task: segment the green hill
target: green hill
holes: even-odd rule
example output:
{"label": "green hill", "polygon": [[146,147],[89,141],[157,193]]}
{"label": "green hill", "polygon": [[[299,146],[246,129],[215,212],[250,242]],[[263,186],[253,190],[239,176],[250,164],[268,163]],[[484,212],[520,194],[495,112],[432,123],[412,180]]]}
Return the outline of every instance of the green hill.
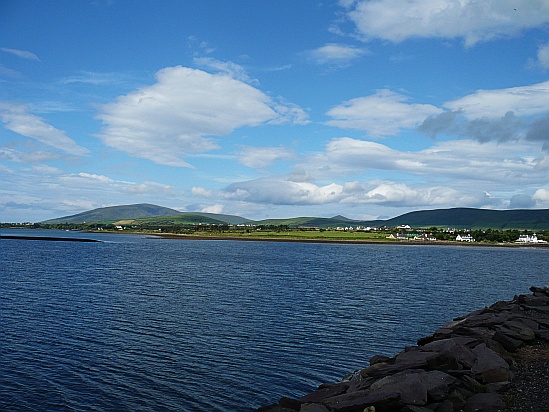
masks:
{"label": "green hill", "polygon": [[386,226],[395,226],[405,224],[415,227],[445,227],[479,229],[514,229],[549,230],[549,209],[528,209],[506,210],[494,210],[467,208],[454,208],[450,209],[443,209],[419,211],[411,212],[385,221]]}
{"label": "green hill", "polygon": [[173,224],[190,224],[194,223],[213,224],[244,224],[252,221],[238,216],[219,214],[194,212],[182,212],[172,209],[150,204],[135,204],[133,205],[125,205],[106,207],[95,209],[77,214],[54,219],[47,220],[41,223],[49,224],[66,223],[116,222],[127,220],[137,220],[143,223],[155,223],[164,225]]}
{"label": "green hill", "polygon": [[136,204],[132,205],[125,205],[106,207],[95,209],[77,214],[54,219],[47,220],[41,223],[53,224],[58,223],[109,222],[130,219],[134,219],[161,216],[169,216],[182,213],[176,210],[150,204]]}

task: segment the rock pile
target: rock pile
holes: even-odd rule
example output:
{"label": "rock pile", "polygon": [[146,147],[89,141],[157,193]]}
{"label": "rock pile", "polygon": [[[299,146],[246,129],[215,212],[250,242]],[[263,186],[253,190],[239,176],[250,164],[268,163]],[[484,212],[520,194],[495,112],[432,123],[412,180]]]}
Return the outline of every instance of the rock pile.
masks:
{"label": "rock pile", "polygon": [[278,404],[259,408],[256,412],[369,412],[400,411],[404,412],[509,411],[504,394],[513,378],[514,364],[513,353],[523,346],[543,341],[549,342],[549,288],[530,287],[532,294],[515,296],[513,300],[497,302],[491,306],[458,318],[442,327],[429,336],[419,339],[417,346],[409,347],[392,357],[377,355],[370,360],[370,366],[354,373],[342,382],[322,385],[315,391],[299,399],[282,398]]}

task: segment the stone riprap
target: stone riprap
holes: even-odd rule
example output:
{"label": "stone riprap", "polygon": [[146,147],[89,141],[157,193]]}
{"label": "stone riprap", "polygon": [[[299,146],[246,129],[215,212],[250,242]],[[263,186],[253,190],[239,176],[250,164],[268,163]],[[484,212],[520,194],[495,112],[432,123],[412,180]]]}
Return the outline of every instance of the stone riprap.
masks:
{"label": "stone riprap", "polygon": [[530,287],[532,294],[515,296],[513,300],[497,302],[491,306],[458,318],[440,328],[430,335],[418,340],[417,346],[409,347],[392,357],[377,355],[370,360],[370,366],[355,372],[343,381],[338,383],[322,384],[317,390],[298,399],[282,398],[277,404],[259,408],[257,412],[369,412],[400,411],[404,412],[501,411],[512,411],[505,393],[513,380],[515,364],[513,353],[523,346],[549,343],[549,287]]}

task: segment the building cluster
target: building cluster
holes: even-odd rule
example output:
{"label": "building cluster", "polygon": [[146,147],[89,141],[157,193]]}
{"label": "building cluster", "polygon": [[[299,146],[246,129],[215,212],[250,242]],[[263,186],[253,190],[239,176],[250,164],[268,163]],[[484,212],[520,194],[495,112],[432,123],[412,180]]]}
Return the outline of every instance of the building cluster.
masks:
{"label": "building cluster", "polygon": [[537,238],[539,237],[534,233],[533,235],[524,234],[519,236],[519,239],[515,242],[520,243],[525,243],[544,244],[548,242]]}

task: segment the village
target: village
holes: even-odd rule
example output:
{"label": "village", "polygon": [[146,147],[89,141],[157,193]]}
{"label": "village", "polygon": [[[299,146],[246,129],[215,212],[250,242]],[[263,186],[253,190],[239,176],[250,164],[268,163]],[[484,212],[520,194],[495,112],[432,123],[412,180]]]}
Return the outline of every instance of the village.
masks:
{"label": "village", "polygon": [[[337,227],[333,230],[346,232],[361,231],[367,232],[379,230],[391,230],[391,232],[386,238],[391,240],[402,241],[421,241],[434,242],[438,240],[454,240],[458,242],[466,242],[468,243],[477,242],[477,240],[471,233],[471,229],[463,229],[449,228],[442,231],[435,227],[431,228],[427,232],[423,229],[414,229],[409,225],[400,225],[393,228],[364,227],[360,226]],[[518,231],[507,231],[515,238],[514,243],[521,244],[547,244],[548,242],[538,237],[536,233],[531,234],[527,233],[519,234]],[[494,238],[494,234],[498,232],[490,229],[486,231],[475,230],[477,235],[483,232],[489,232]],[[512,241],[507,235],[506,243]],[[482,236],[477,236],[483,238],[480,240],[487,240]],[[496,239],[487,239],[490,240],[498,240]]]}

